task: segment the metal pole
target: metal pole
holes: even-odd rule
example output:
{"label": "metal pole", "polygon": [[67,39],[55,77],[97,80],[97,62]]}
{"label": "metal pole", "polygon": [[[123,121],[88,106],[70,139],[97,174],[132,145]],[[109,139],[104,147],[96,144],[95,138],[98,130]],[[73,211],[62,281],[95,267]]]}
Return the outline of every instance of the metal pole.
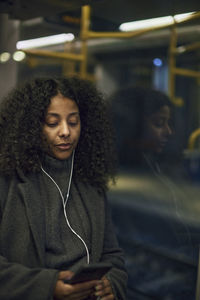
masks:
{"label": "metal pole", "polygon": [[87,42],[89,29],[90,23],[90,6],[87,5],[82,7],[81,27],[80,37],[82,41],[81,48],[81,52],[83,59],[81,62],[80,67],[80,75],[82,78],[86,78],[87,72],[87,57],[88,49]]}
{"label": "metal pole", "polygon": [[171,28],[170,44],[169,47],[169,80],[169,95],[171,100],[173,100],[175,95],[175,77],[173,71],[173,70],[175,67],[176,63],[175,61],[174,50],[176,47],[177,39],[177,35],[175,25]]}
{"label": "metal pole", "polygon": [[37,50],[33,49],[31,50],[23,50],[27,55],[36,56],[45,57],[61,59],[66,59],[78,61],[82,61],[84,59],[83,55],[79,54],[68,53],[60,52],[55,52],[47,50]]}

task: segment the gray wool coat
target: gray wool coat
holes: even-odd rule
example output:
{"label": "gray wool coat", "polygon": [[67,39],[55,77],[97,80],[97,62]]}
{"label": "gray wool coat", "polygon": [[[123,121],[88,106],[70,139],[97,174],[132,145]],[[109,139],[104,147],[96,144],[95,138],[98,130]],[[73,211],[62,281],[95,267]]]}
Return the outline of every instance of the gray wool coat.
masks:
{"label": "gray wool coat", "polygon": [[[50,269],[45,266],[45,234],[44,211],[41,207],[42,200],[40,195],[34,191],[30,183],[36,180],[36,175],[30,175],[27,177],[19,170],[12,178],[0,177],[0,300],[53,300],[53,293],[59,271],[55,269]],[[124,300],[126,287],[127,275],[124,266],[123,254],[119,247],[114,233],[110,216],[108,212],[105,196],[98,193],[93,187],[78,183],[77,187],[86,207],[89,217],[91,225],[91,261],[95,263],[98,262],[110,262],[113,267],[107,276],[112,285],[116,300]],[[70,246],[68,251],[73,251]]]}

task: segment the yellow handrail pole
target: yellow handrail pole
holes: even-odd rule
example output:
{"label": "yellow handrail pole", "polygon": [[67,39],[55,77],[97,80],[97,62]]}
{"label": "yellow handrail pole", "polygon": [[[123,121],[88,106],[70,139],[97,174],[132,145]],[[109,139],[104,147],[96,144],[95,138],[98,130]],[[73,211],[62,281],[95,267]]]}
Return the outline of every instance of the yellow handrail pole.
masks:
{"label": "yellow handrail pole", "polygon": [[188,148],[189,150],[193,150],[194,148],[195,142],[198,136],[200,136],[200,128],[197,129],[191,133],[190,137],[189,135]]}
{"label": "yellow handrail pole", "polygon": [[[71,76],[76,74],[75,68],[76,64],[76,61],[68,60],[64,60],[62,63],[62,74],[65,76],[69,76],[69,75]],[[64,52],[67,53],[73,53],[74,49],[74,43],[72,42],[66,42],[64,45]]]}
{"label": "yellow handrail pole", "polygon": [[81,53],[84,59],[82,61],[80,67],[80,74],[82,78],[86,78],[87,70],[87,51],[88,53],[87,45],[88,33],[90,25],[90,18],[91,10],[89,5],[84,5],[86,6],[82,6],[81,17],[81,28],[80,37],[82,42],[81,43]]}
{"label": "yellow handrail pole", "polygon": [[177,103],[177,99],[175,99],[175,75],[173,71],[176,65],[176,62],[174,53],[174,49],[176,49],[177,41],[177,37],[176,26],[174,23],[174,25],[171,29],[170,41],[169,50],[169,76],[168,80],[169,88],[169,95],[172,102],[176,105],[182,105],[182,103]]}
{"label": "yellow handrail pole", "polygon": [[24,50],[22,51],[28,55],[35,56],[45,57],[61,59],[66,59],[78,61],[83,61],[84,58],[82,54],[65,53],[61,52],[56,52],[44,50],[35,50],[31,49],[33,50],[28,49],[30,50]]}
{"label": "yellow handrail pole", "polygon": [[176,48],[177,42],[177,33],[175,20],[174,19],[174,24],[171,28],[170,42],[169,49],[169,70],[168,85],[169,95],[171,100],[173,104],[177,106],[181,106],[183,105],[183,101],[182,98],[177,98],[175,95],[175,82],[176,78],[174,70],[176,67],[176,58],[174,53]]}
{"label": "yellow handrail pole", "polygon": [[81,50],[81,52],[84,58],[81,63],[80,66],[80,75],[82,78],[86,78],[87,74],[87,60],[88,62],[87,55],[88,50],[87,47],[87,41],[82,41]]}
{"label": "yellow handrail pole", "polygon": [[182,76],[192,77],[196,78],[200,78],[200,73],[199,71],[195,71],[187,69],[179,68],[173,68],[172,72],[175,74]]}
{"label": "yellow handrail pole", "polygon": [[[94,32],[89,30],[90,24],[90,5],[82,6],[81,26],[81,30],[80,37],[82,42],[81,45],[81,54],[65,53],[41,50],[24,50],[25,53],[29,55],[53,58],[74,60],[80,62],[80,73],[81,77],[87,77],[87,63],[88,47],[87,40],[94,38],[127,38],[136,37],[147,33],[153,30],[157,30],[170,27],[174,30],[174,22],[167,24],[159,26],[153,26],[147,29],[128,32]],[[172,95],[172,101],[177,105],[182,105],[182,99],[175,99],[174,94],[174,89],[175,91],[174,84],[175,78],[174,74],[175,66],[175,59],[172,55],[176,53],[176,47],[173,47],[173,49],[170,49],[170,72],[169,81],[170,91],[170,95]],[[200,17],[200,12],[196,12],[188,16],[183,20],[176,21],[177,24],[183,23]],[[195,77],[199,77],[196,74]]]}
{"label": "yellow handrail pole", "polygon": [[175,86],[175,82],[174,84],[175,78],[173,71],[173,67],[174,69],[176,65],[175,60],[175,58],[173,54],[176,47],[177,39],[177,35],[175,25],[171,28],[170,44],[169,47],[169,95],[172,100],[174,98]]}

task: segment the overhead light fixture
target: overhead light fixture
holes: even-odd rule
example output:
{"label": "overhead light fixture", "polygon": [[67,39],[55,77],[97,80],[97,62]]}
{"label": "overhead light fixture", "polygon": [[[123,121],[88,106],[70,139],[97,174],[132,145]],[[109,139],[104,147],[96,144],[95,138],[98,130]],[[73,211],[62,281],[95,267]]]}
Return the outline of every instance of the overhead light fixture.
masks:
{"label": "overhead light fixture", "polygon": [[9,52],[4,52],[0,54],[0,61],[1,63],[5,63],[9,60],[11,55],[10,54]]}
{"label": "overhead light fixture", "polygon": [[190,12],[190,13],[179,14],[172,16],[166,16],[157,18],[153,18],[144,20],[130,22],[122,23],[119,28],[122,31],[128,32],[126,31],[141,30],[146,29],[151,27],[155,27],[167,25],[170,25],[174,23],[174,21],[176,22],[180,22],[186,20],[190,15],[194,14],[194,12]]}
{"label": "overhead light fixture", "polygon": [[26,55],[23,51],[17,51],[15,52],[14,52],[13,56],[13,60],[19,62],[20,62],[25,59]]}
{"label": "overhead light fixture", "polygon": [[57,44],[61,44],[66,42],[71,41],[74,39],[74,35],[71,33],[65,33],[61,34],[55,35],[43,37],[33,39],[18,41],[16,45],[16,48],[20,50],[25,49],[35,48],[40,47],[48,46]]}

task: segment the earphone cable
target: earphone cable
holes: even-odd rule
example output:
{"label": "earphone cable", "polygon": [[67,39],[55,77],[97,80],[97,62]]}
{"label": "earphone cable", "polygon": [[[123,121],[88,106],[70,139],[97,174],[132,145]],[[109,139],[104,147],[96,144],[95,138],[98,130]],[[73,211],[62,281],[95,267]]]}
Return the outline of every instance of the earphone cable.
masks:
{"label": "earphone cable", "polygon": [[68,226],[70,229],[81,241],[83,243],[86,250],[87,256],[87,264],[91,263],[90,262],[90,257],[88,248],[85,242],[81,236],[75,232],[75,231],[71,226],[68,219],[66,211],[66,206],[69,198],[69,194],[70,190],[72,177],[73,173],[74,157],[75,151],[73,151],[72,158],[71,168],[69,181],[66,198],[65,200],[64,197],[62,193],[60,188],[54,179],[43,169],[42,165],[41,164],[41,169],[50,180],[54,183],[58,190],[62,200],[63,206],[63,210],[65,218],[66,221]]}

